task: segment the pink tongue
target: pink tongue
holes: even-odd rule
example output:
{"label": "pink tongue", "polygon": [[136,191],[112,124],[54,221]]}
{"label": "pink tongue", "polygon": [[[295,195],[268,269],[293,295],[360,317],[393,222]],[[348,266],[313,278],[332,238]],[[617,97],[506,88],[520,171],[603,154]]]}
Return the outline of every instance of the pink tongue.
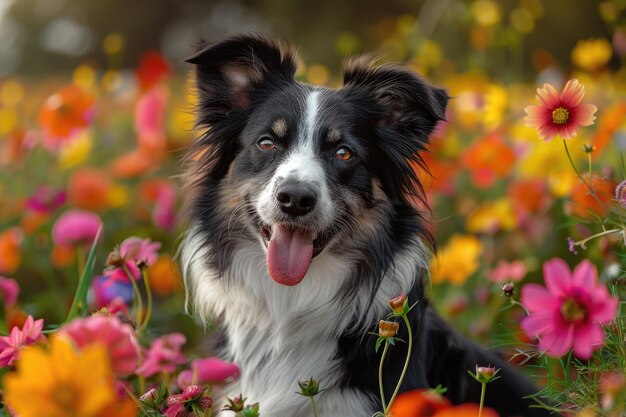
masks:
{"label": "pink tongue", "polygon": [[271,278],[278,283],[289,286],[296,285],[302,281],[312,261],[313,249],[313,243],[310,235],[297,230],[291,230],[282,224],[274,227],[268,247],[268,266]]}

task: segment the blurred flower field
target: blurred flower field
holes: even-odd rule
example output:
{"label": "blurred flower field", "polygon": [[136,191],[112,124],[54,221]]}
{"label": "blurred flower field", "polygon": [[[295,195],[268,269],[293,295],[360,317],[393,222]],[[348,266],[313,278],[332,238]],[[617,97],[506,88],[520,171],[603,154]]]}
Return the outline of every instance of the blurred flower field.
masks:
{"label": "blurred flower field", "polygon": [[[440,246],[432,262],[430,294],[440,312],[467,336],[501,350],[533,376],[542,389],[536,396],[537,404],[571,416],[620,416],[626,414],[626,253],[624,249],[626,234],[626,99],[626,3],[617,0],[600,2],[597,10],[613,33],[613,38],[581,39],[571,52],[571,62],[564,68],[545,50],[532,51],[532,73],[521,73],[515,66],[516,52],[542,12],[539,1],[525,1],[506,19],[495,1],[479,0],[467,3],[468,38],[472,46],[467,63],[446,55],[442,46],[415,31],[415,16],[405,15],[378,28],[379,57],[398,59],[433,82],[448,89],[452,97],[446,119],[433,133],[431,151],[422,155],[431,172],[419,172],[432,209],[431,219]],[[215,359],[205,340],[207,332],[184,313],[184,293],[175,262],[178,233],[174,220],[181,203],[178,177],[186,145],[193,141],[193,93],[188,73],[157,51],[146,51],[136,68],[127,68],[120,59],[125,37],[113,32],[102,41],[105,62],[86,62],[67,75],[33,80],[17,76],[0,80],[0,316],[0,358],[4,416],[210,416],[221,386],[239,375],[237,365]],[[476,415],[476,406],[451,407],[440,390],[400,394],[392,416]],[[299,80],[339,87],[339,70],[309,61],[298,69]],[[230,415],[255,416],[255,404],[245,404],[242,397],[229,400]],[[343,35],[335,44],[338,53],[353,53],[353,40]],[[492,71],[491,63],[509,58],[510,72]]]}

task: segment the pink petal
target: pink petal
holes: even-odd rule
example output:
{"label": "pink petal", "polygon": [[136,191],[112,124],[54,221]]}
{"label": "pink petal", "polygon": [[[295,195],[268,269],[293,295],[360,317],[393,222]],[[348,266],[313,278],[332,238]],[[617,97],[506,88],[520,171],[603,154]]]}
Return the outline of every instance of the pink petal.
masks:
{"label": "pink petal", "polygon": [[556,357],[562,356],[570,350],[574,342],[574,326],[571,325],[567,327],[560,327],[562,326],[555,327],[554,331],[546,333],[542,336],[540,343],[540,347],[550,355]]}
{"label": "pink petal", "polygon": [[544,84],[543,88],[538,88],[536,98],[541,102],[543,106],[553,109],[559,105],[561,98],[556,90],[552,85],[548,84]]}
{"label": "pink petal", "polygon": [[565,295],[567,291],[571,286],[570,277],[571,272],[567,264],[562,259],[554,258],[544,263],[543,268],[544,276],[544,280],[549,291],[555,296]]}
{"label": "pink petal", "polygon": [[590,312],[591,316],[591,321],[598,323],[606,324],[613,320],[617,312],[619,301],[608,294],[606,287],[599,287],[593,291],[592,296],[593,304]]}
{"label": "pink petal", "polygon": [[572,284],[580,287],[584,289],[588,292],[592,291],[596,285],[597,281],[597,270],[595,266],[588,260],[584,260],[576,267],[572,275]]}
{"label": "pink petal", "polygon": [[529,311],[534,312],[552,311],[557,300],[545,287],[532,283],[524,286],[521,291],[521,302]]}
{"label": "pink petal", "polygon": [[596,118],[595,114],[597,110],[596,106],[592,104],[580,104],[580,105],[570,110],[570,114],[571,122],[578,126],[589,126],[593,124]]}
{"label": "pink petal", "polygon": [[560,96],[560,100],[563,105],[568,108],[573,108],[580,104],[584,96],[585,92],[584,85],[580,84],[577,79],[572,79],[567,82]]}
{"label": "pink petal", "polygon": [[601,347],[604,341],[604,332],[599,326],[592,323],[593,322],[588,322],[587,324],[581,327],[577,328],[574,341],[574,352],[576,356],[582,359],[587,359],[591,357],[593,351]]}
{"label": "pink petal", "polygon": [[532,314],[523,318],[520,323],[520,326],[526,333],[531,338],[540,336],[543,334],[552,332],[554,329],[554,323],[552,319],[553,315],[552,313],[546,313],[544,314]]}

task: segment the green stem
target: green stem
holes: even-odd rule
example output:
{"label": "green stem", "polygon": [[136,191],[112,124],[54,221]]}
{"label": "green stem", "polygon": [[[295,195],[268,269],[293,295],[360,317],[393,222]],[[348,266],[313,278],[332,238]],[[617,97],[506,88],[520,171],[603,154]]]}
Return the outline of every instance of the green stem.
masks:
{"label": "green stem", "polygon": [[385,416],[388,415],[390,409],[399,391],[409,366],[413,343],[412,331],[411,326],[406,314],[401,317],[403,318],[408,331],[408,350],[407,355],[403,369],[401,375],[394,392],[392,397],[385,411]]}
{"label": "green stem", "polygon": [[487,384],[483,382],[482,385],[481,391],[481,395],[479,407],[479,413],[478,417],[482,417],[482,415],[484,404],[486,390],[486,386]]}
{"label": "green stem", "polygon": [[591,173],[589,179],[590,183],[588,183],[580,173],[576,167],[571,156],[567,143],[565,139],[563,139],[563,142],[568,159],[574,171],[578,177],[588,189],[590,193],[604,210],[608,211],[606,206],[600,199],[592,188],[591,183],[592,180]]}
{"label": "green stem", "polygon": [[81,277],[84,271],[85,261],[85,256],[83,250],[84,250],[81,246],[77,246],[76,249],[76,254],[78,273],[78,277]]}
{"label": "green stem", "polygon": [[383,373],[383,366],[387,351],[388,351],[389,343],[388,341],[385,341],[385,344],[381,358],[379,368],[379,384],[381,400],[382,408],[384,412],[386,409],[386,404],[384,392],[383,379],[382,377]]}
{"label": "green stem", "polygon": [[[141,321],[143,310],[143,302],[141,294],[138,286],[133,276],[128,269],[124,263],[122,267],[130,281],[133,287],[134,292],[136,296],[137,303],[136,310],[136,322],[138,326],[143,323]],[[141,329],[141,326],[138,328]]]}
{"label": "green stem", "polygon": [[602,232],[595,234],[584,239],[576,242],[574,244],[575,246],[579,246],[584,249],[586,249],[586,246],[585,246],[587,242],[596,238],[620,232],[625,232],[624,230],[617,228],[616,229],[606,230]]}
{"label": "green stem", "polygon": [[312,406],[314,417],[318,417],[316,408],[313,396],[308,397],[310,398]]}
{"label": "green stem", "polygon": [[141,327],[139,328],[139,332],[144,331],[147,327],[151,318],[152,313],[153,309],[153,299],[151,289],[147,275],[145,267],[142,271],[142,275],[144,283],[145,289],[146,287],[147,307],[146,314],[143,320]]}

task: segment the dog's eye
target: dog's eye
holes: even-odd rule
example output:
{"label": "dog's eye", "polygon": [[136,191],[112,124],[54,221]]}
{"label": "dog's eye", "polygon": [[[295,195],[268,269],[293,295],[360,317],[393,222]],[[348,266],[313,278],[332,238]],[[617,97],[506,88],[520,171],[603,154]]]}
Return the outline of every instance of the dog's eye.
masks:
{"label": "dog's eye", "polygon": [[257,145],[260,149],[267,151],[272,150],[276,148],[276,146],[273,140],[268,136],[263,136],[258,140]]}
{"label": "dog's eye", "polygon": [[352,158],[352,153],[350,149],[344,146],[342,146],[337,149],[335,153],[335,157],[341,160],[346,161]]}

